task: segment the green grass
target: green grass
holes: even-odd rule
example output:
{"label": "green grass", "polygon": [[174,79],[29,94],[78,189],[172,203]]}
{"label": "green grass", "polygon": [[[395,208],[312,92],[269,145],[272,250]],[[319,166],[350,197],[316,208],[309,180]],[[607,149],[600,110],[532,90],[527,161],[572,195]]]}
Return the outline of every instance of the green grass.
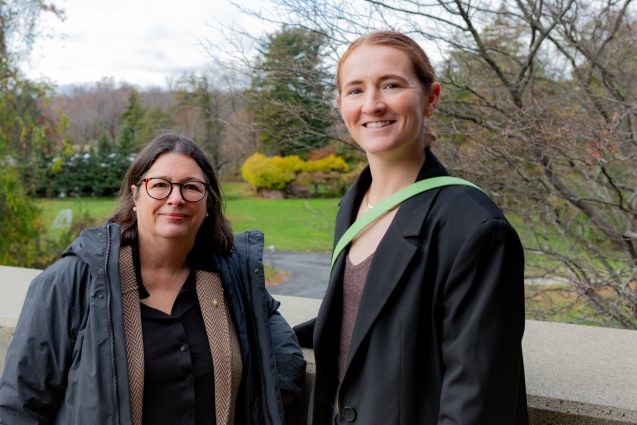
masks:
{"label": "green grass", "polygon": [[[270,200],[258,198],[246,183],[228,183],[223,185],[223,191],[226,202],[226,213],[235,232],[256,229],[261,230],[266,236],[266,246],[273,244],[278,251],[331,251],[335,215],[338,207],[338,199],[288,199]],[[74,217],[88,216],[96,225],[104,222],[112,213],[115,206],[115,200],[111,198],[68,198],[64,199],[42,199],[37,201],[42,209],[42,220],[49,229],[57,216],[63,209],[72,209]],[[51,236],[55,237],[61,230],[50,229]]]}
{"label": "green grass", "polygon": [[88,219],[92,225],[98,225],[105,222],[112,215],[115,205],[115,200],[112,198],[66,198],[62,199],[38,199],[38,205],[42,210],[41,220],[49,231],[49,235],[52,239],[56,239],[64,230],[52,228],[52,225],[60,212],[67,209],[72,209],[73,219],[84,218]]}
{"label": "green grass", "polygon": [[39,199],[38,203],[42,210],[42,218],[45,223],[51,224],[60,211],[67,209],[71,209],[74,215],[80,214],[86,211],[93,218],[102,221],[106,220],[112,213],[115,205],[115,200],[111,198],[67,198],[63,199]]}
{"label": "green grass", "polygon": [[337,208],[338,201],[333,199],[310,199],[306,200],[296,199],[268,200],[262,199],[238,199],[228,201],[226,205],[226,212],[231,222],[234,231],[258,229],[264,232],[266,246],[274,245],[277,250],[290,251],[330,251],[332,243],[333,224]]}

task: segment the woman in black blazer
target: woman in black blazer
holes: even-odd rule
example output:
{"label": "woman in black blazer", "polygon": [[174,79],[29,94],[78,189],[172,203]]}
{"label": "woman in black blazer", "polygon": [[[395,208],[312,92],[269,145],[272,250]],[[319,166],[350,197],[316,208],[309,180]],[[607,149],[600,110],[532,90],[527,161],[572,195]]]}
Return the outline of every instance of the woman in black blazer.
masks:
{"label": "woman in black blazer", "polygon": [[[315,348],[316,377],[310,405],[309,423],[315,425],[355,423],[366,425],[418,424],[459,425],[528,424],[521,343],[524,328],[523,251],[517,234],[494,203],[480,190],[465,186],[448,186],[424,192],[407,200],[365,228],[336,259],[318,317],[295,328],[303,345]],[[338,105],[345,124],[356,143],[365,150],[369,165],[343,198],[336,222],[335,244],[352,222],[392,194],[418,180],[448,174],[428,147],[435,138],[428,129],[428,119],[437,106],[441,90],[426,54],[412,39],[398,32],[374,32],[355,41],[342,56],[337,69]]]}

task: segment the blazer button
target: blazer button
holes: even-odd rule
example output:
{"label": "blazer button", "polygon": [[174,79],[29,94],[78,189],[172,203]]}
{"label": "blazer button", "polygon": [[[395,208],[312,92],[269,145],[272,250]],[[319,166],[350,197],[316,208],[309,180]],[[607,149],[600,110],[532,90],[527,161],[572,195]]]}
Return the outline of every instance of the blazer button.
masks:
{"label": "blazer button", "polygon": [[349,406],[345,406],[342,411],[342,416],[344,420],[348,422],[352,422],[355,421],[357,414],[356,410],[353,407]]}

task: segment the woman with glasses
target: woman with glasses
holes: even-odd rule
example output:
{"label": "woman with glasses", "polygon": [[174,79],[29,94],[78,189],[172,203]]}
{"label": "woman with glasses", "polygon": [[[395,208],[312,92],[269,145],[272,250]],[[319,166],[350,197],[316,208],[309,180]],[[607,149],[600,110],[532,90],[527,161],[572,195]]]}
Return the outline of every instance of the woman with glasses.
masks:
{"label": "woman with glasses", "polygon": [[105,226],[84,231],[55,264],[40,274],[31,284],[6,360],[0,387],[0,424],[113,424],[122,425],[171,424],[284,424],[283,401],[300,396],[306,366],[292,329],[277,312],[278,303],[265,290],[262,263],[263,235],[255,231],[233,236],[228,221],[223,215],[220,188],[210,162],[192,140],[175,134],[164,134],[151,141],[132,162],[120,190],[118,209]]}

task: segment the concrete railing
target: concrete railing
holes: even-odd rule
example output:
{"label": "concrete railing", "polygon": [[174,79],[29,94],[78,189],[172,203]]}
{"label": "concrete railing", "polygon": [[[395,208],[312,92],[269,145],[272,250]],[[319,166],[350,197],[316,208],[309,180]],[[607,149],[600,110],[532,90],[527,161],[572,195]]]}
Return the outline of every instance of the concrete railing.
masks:
{"label": "concrete railing", "polygon": [[[532,425],[558,425],[565,424],[606,425],[637,424],[637,331],[624,330],[534,321],[527,321],[523,345],[530,421]],[[28,283],[40,271],[28,269],[19,269],[0,266],[0,366],[4,365],[4,355],[22,304]],[[294,297],[276,296],[282,303],[280,311],[292,325],[302,322],[315,316],[320,304],[319,300]],[[287,409],[288,425],[305,425],[305,414],[308,402],[307,398],[293,403]],[[308,363],[306,382],[307,395],[314,379],[314,358],[312,350],[303,350]]]}

